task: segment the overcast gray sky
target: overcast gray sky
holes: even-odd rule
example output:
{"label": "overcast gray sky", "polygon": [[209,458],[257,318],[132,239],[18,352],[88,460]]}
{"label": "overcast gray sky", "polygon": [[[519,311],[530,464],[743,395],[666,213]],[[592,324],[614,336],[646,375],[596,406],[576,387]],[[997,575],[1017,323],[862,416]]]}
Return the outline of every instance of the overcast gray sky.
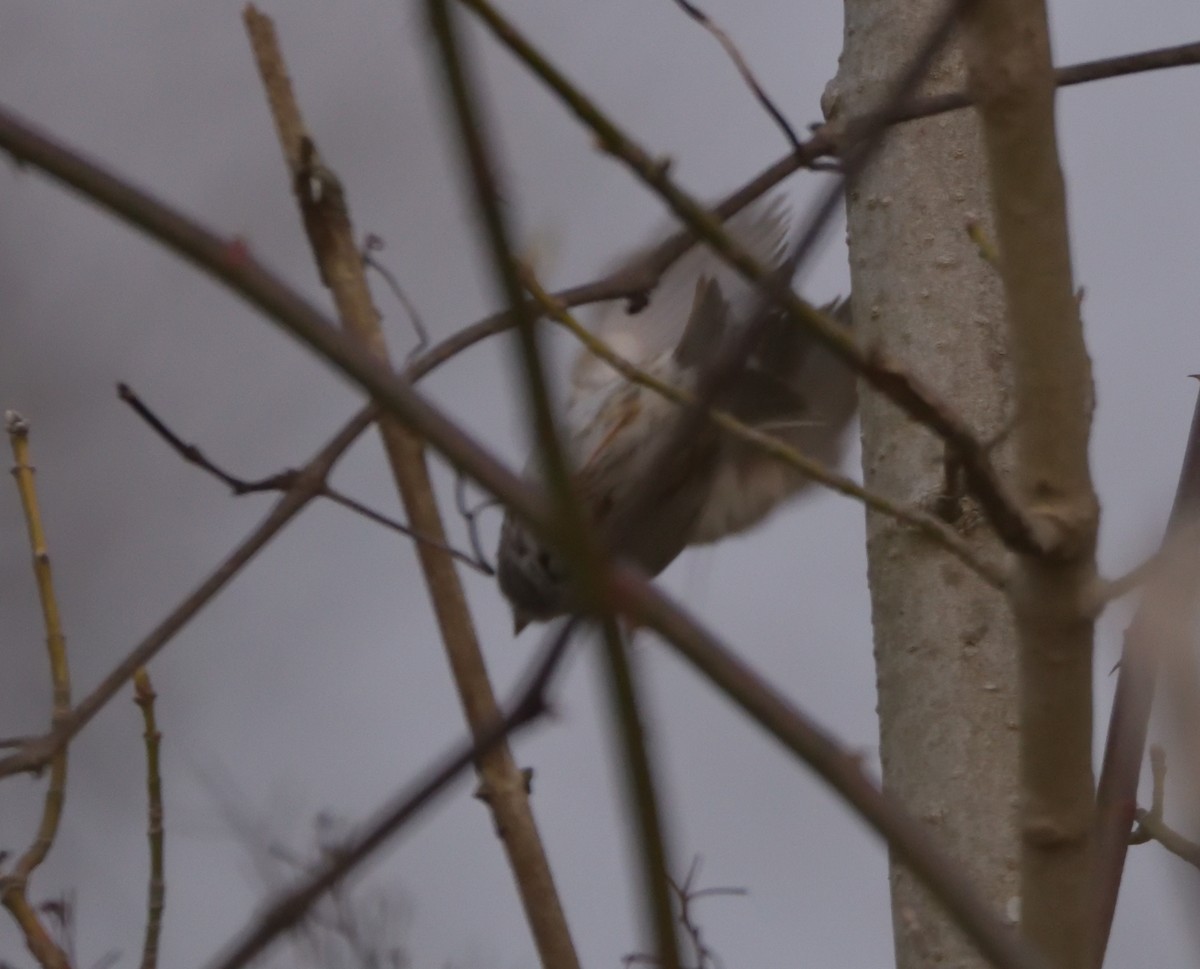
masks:
{"label": "overcast gray sky", "polygon": [[[83,693],[238,541],[269,507],[266,497],[237,498],[166,451],[114,396],[114,382],[126,379],[183,434],[233,470],[252,477],[302,462],[351,413],[357,397],[321,365],[208,280],[39,176],[6,166],[0,174],[0,403],[28,416],[77,691]],[[252,859],[273,837],[302,848],[319,809],[358,819],[462,734],[462,720],[410,548],[334,507],[311,508],[152,665],[165,739],[169,886],[163,965],[199,966],[243,921],[264,890]],[[1195,311],[1200,192],[1195,174],[1200,70],[1186,69],[1072,89],[1059,100],[1076,263],[1099,390],[1093,462],[1104,508],[1102,562],[1115,574],[1153,547],[1171,497],[1200,367]],[[322,302],[240,22],[240,2],[7,0],[0,9],[0,100],[224,233],[242,235],[260,258]],[[886,966],[891,949],[883,848],[838,803],[676,662],[646,649],[653,717],[678,863],[704,855],[704,884],[747,887],[748,897],[709,900],[701,912],[707,937],[729,965]],[[346,185],[359,228],[387,238],[387,258],[438,339],[493,309],[432,70],[421,5],[404,0],[270,1],[309,126]],[[874,763],[874,688],[860,508],[827,495],[801,502],[749,536],[682,557],[665,579],[789,694]],[[666,0],[509,0],[504,8],[698,193],[711,197],[746,180],[785,149],[714,42]],[[585,965],[611,967],[640,944],[614,773],[592,658],[577,658],[560,690],[560,718],[519,741],[519,760],[537,769],[535,806]],[[539,247],[554,283],[582,282],[662,219],[661,209],[501,52],[478,42],[523,239]],[[126,966],[136,957],[145,903],[144,784],[138,712],[125,698],[109,707],[73,746],[67,812],[55,852],[36,877],[35,895],[76,893],[80,966],[119,948]],[[417,966],[528,967],[535,958],[490,821],[465,780],[399,842],[368,880],[405,900],[404,943]],[[712,0],[706,7],[731,33],[796,124],[812,121],[841,43],[840,5]],[[45,663],[16,494],[0,492],[0,628],[4,629],[0,736],[41,730],[49,707]],[[1200,10],[1191,0],[1063,0],[1052,9],[1057,61],[1066,63],[1200,38]],[[1133,850],[1113,948],[1113,965],[1193,966],[1175,863],[1152,845]],[[519,467],[525,455],[505,346],[475,348],[429,382],[435,396]],[[466,576],[488,659],[500,685],[512,684],[537,639],[511,640],[507,611],[492,583]],[[396,502],[373,438],[343,462],[337,483],[389,511]],[[0,848],[25,844],[41,787],[19,779],[0,785]],[[845,288],[844,254],[836,238],[809,276],[814,299]],[[381,293],[396,353],[411,346],[399,310]],[[0,921],[0,958],[30,964],[11,926]],[[1116,652],[1112,621],[1097,668],[1106,673]],[[789,188],[800,202],[815,184],[808,175]]]}

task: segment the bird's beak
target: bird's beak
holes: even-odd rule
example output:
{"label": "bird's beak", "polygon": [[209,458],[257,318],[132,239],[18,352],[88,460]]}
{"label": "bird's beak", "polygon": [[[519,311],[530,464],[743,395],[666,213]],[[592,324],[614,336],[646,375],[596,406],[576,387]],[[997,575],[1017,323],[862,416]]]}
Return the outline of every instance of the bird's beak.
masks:
{"label": "bird's beak", "polygon": [[517,607],[513,607],[513,633],[514,637],[518,636],[530,623],[533,618],[529,613]]}

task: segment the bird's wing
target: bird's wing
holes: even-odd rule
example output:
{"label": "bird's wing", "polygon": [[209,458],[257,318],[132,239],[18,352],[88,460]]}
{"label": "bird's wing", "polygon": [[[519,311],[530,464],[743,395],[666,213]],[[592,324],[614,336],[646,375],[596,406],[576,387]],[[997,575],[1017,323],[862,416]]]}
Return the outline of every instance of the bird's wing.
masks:
{"label": "bird's wing", "polygon": [[700,275],[694,285],[691,308],[686,318],[682,331],[671,352],[671,356],[681,368],[693,368],[700,370],[724,344],[731,321],[729,304],[716,280],[706,275]]}
{"label": "bird's wing", "polygon": [[[730,308],[729,318],[735,321],[745,319],[753,302],[753,288],[707,246],[698,243],[668,269],[643,309],[630,314],[624,300],[605,304],[592,330],[618,354],[641,367],[680,345],[696,307],[697,285],[701,279],[709,279]],[[752,204],[724,223],[732,237],[760,262],[773,267],[781,261],[790,219],[782,198],[777,196]],[[606,363],[583,350],[576,360],[572,376],[572,396],[591,393],[620,378]],[[654,247],[646,247],[636,256],[621,261],[631,266]],[[668,236],[670,231],[659,234],[656,245]]]}
{"label": "bird's wing", "polygon": [[[700,243],[669,268],[641,311],[630,314],[624,301],[606,304],[592,330],[621,357],[660,376],[693,376],[725,342],[731,330],[747,322],[756,302],[754,288],[706,246]],[[802,329],[783,317],[771,322],[747,366],[717,403],[747,423],[770,431],[809,456],[832,465],[839,461],[856,407],[855,377]],[[712,476],[712,487],[686,543],[710,542],[753,526],[786,498],[805,487],[807,480],[792,468],[740,441],[725,439]],[[607,410],[625,407],[625,397],[648,406],[652,398],[624,387],[624,377],[584,349],[575,360],[567,420],[583,466],[601,449],[607,453],[612,442],[606,436],[616,424]],[[775,197],[752,204],[725,224],[737,242],[761,262],[773,268],[783,260],[789,218],[781,198]],[[848,308],[826,307],[848,323]],[[630,266],[648,250],[624,262]],[[643,429],[655,422],[638,421]],[[658,401],[654,407],[674,407]]]}
{"label": "bird's wing", "polygon": [[[746,371],[740,380],[745,398],[732,397],[726,405],[739,419],[769,432],[808,457],[834,468],[842,458],[857,405],[856,376],[824,347],[803,336],[803,344],[773,358],[788,359],[797,366],[793,373]],[[688,544],[708,543],[753,526],[784,501],[812,483],[798,471],[748,444],[726,437],[709,495]],[[846,300],[824,308],[845,325],[850,326],[849,304]],[[763,393],[783,381],[784,393]],[[789,414],[787,393],[793,392],[796,405]],[[778,403],[768,412],[763,403],[773,398]],[[793,323],[788,323],[792,335],[801,332]]]}
{"label": "bird's wing", "polygon": [[[678,404],[654,391],[618,376],[572,396],[567,406],[565,442],[572,465],[581,475],[605,480],[605,488],[619,498],[614,489],[642,487],[642,478],[655,459],[657,444],[670,434],[670,429],[683,413]],[[729,306],[715,280],[703,276],[694,281],[691,308],[687,315],[677,347],[639,365],[648,376],[687,392],[694,391],[703,355],[708,348],[724,342],[729,321]]]}

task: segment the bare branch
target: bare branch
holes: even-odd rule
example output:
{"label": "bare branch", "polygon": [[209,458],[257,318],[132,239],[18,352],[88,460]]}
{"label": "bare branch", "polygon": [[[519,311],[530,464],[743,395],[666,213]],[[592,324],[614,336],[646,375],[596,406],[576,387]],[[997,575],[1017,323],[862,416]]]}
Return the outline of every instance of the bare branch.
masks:
{"label": "bare branch", "polygon": [[1195,868],[1200,869],[1200,844],[1186,838],[1165,823],[1161,818],[1139,811],[1138,818],[1139,829],[1169,852]]}
{"label": "bare branch", "polygon": [[[1200,42],[1181,45],[1080,63],[1056,69],[1054,73],[1054,84],[1060,88],[1101,80],[1181,66],[1193,66],[1200,63]],[[914,99],[897,109],[889,118],[889,123],[901,123],[972,106],[974,100],[968,91]]]}
{"label": "bare branch", "polygon": [[294,482],[297,472],[290,469],[256,480],[248,480],[234,476],[211,461],[198,446],[185,442],[124,382],[118,382],[117,387],[118,397],[124,402],[160,437],[184,460],[221,481],[237,496],[268,491],[287,491]]}
{"label": "bare branch", "polygon": [[681,969],[679,946],[671,904],[668,845],[660,800],[656,789],[658,782],[651,763],[643,716],[644,703],[633,665],[639,654],[629,647],[615,619],[606,616],[601,631],[606,659],[609,701],[624,760],[628,802],[632,805],[638,849],[634,855],[641,864],[647,901],[651,909],[651,926],[654,931],[657,961],[661,969]]}
{"label": "bare branch", "polygon": [[[749,893],[743,888],[720,888],[698,889],[693,887],[699,872],[701,859],[696,855],[682,884],[672,879],[670,885],[678,906],[678,920],[688,940],[695,962],[689,969],[723,969],[722,962],[704,940],[700,924],[696,921],[692,909],[695,902],[703,898],[722,896],[743,896]],[[644,953],[631,953],[622,957],[622,963],[627,967],[635,965],[658,965],[658,961],[654,956]]]}
{"label": "bare branch", "polygon": [[588,581],[597,568],[588,551],[590,544],[585,517],[573,495],[569,468],[561,447],[535,330],[536,317],[524,298],[501,201],[501,191],[475,104],[474,86],[458,48],[460,44],[448,5],[440,0],[430,0],[428,7],[434,36],[440,47],[447,91],[469,168],[473,192],[484,223],[487,242],[501,293],[515,320],[519,362],[523,368],[530,413],[545,479],[556,506],[557,523],[567,534],[563,542],[568,555],[580,558],[580,587],[597,585]]}
{"label": "bare branch", "polygon": [[699,861],[698,856],[682,886],[674,886],[679,903],[679,919],[689,939],[696,958],[697,969],[722,969],[722,963],[711,948],[704,940],[701,928],[694,916],[692,909],[695,902],[701,899],[722,896],[743,896],[748,893],[743,888],[722,888],[696,889],[692,887],[694,876],[698,873]]}
{"label": "bare branch", "polygon": [[[1099,80],[1176,67],[1193,66],[1200,63],[1200,42],[1078,63],[1055,69],[1054,75],[1056,86],[1067,87]],[[818,160],[837,153],[839,138],[832,125],[819,125],[802,147],[778,160],[728,198],[713,213],[726,218],[761,196],[791,175],[804,168],[811,168]],[[972,106],[974,102],[970,92],[960,91],[942,95],[915,98],[897,108],[887,119],[889,124],[898,124]]]}
{"label": "bare branch", "polygon": [[147,671],[143,667],[134,674],[135,702],[142,711],[147,768],[148,834],[150,864],[147,915],[140,969],[156,969],[158,964],[159,944],[165,900],[163,803],[160,764],[160,748],[161,734],[158,730],[155,711],[155,702],[157,698]]}
{"label": "bare branch", "polygon": [[446,541],[421,534],[396,519],[381,513],[359,501],[327,487],[322,495],[342,507],[346,508],[367,519],[397,532],[418,542],[445,553],[461,564],[470,568],[479,574],[489,577],[494,576],[495,571],[477,547],[470,553],[457,549]]}
{"label": "bare branch", "polygon": [[686,878],[682,885],[673,885],[679,902],[679,919],[689,938],[697,961],[697,969],[722,969],[721,961],[703,939],[703,934],[700,926],[693,915],[692,908],[695,902],[704,898],[742,896],[748,894],[744,888],[719,887],[700,889],[694,887],[700,868],[700,857],[696,856]]}

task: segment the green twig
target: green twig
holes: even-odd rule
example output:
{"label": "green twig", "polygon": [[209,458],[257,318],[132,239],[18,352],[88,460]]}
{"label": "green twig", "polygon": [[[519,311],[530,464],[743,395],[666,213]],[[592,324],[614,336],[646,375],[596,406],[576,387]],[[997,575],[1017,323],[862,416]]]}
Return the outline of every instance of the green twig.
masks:
{"label": "green twig", "polygon": [[[62,629],[45,533],[36,492],[34,469],[30,459],[28,423],[15,410],[5,413],[5,423],[14,459],[13,471],[25,516],[33,569],[42,613],[52,686],[52,728],[58,729],[70,713],[70,680],[65,638]],[[34,839],[9,872],[0,877],[0,900],[22,929],[28,948],[44,969],[67,969],[67,955],[50,937],[28,900],[27,889],[30,876],[44,860],[53,845],[63,812],[67,774],[67,751],[65,746],[50,759],[50,775],[43,803],[42,815]]]}

